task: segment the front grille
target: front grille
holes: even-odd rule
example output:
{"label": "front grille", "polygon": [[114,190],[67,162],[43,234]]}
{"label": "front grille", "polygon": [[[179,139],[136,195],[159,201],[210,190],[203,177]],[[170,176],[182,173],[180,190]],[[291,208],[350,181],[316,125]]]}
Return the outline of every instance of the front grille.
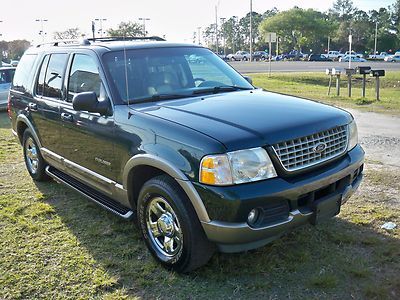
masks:
{"label": "front grille", "polygon": [[[340,126],[311,135],[279,143],[272,146],[279,160],[286,171],[294,171],[309,167],[323,162],[338,156],[346,151],[348,138],[347,135],[347,125],[343,126]],[[324,149],[320,151],[323,147]]]}

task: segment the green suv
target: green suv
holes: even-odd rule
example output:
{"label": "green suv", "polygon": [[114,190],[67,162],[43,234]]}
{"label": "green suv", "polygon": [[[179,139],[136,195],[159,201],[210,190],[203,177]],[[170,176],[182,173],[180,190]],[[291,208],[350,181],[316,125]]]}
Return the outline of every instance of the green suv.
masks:
{"label": "green suv", "polygon": [[352,116],[343,110],[311,101],[261,90],[253,87],[249,79],[242,76],[210,50],[194,45],[168,43],[158,38],[135,39],[104,38],[76,43],[61,42],[33,47],[26,51],[17,68],[11,89],[8,108],[14,133],[23,147],[27,170],[36,182],[52,178],[68,186],[122,218],[135,220],[152,255],[165,266],[179,272],[188,272],[205,264],[216,250],[224,252],[240,252],[265,245],[295,227],[309,223],[315,224],[338,214],[341,207],[359,186],[362,178],[364,153],[357,140],[357,128]]}

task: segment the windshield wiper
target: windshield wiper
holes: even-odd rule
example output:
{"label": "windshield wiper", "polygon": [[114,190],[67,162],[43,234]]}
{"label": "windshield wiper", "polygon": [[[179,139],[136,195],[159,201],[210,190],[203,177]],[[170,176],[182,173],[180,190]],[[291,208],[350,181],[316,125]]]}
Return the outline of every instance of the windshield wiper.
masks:
{"label": "windshield wiper", "polygon": [[229,91],[246,90],[251,90],[254,88],[236,86],[232,85],[224,85],[220,86],[210,87],[198,89],[192,92],[194,93],[192,94],[214,93],[215,94],[217,93]]}
{"label": "windshield wiper", "polygon": [[192,97],[192,95],[184,94],[156,94],[149,97],[143,98],[139,98],[141,99],[131,101],[131,103],[140,103],[153,102],[163,100],[168,100],[179,99],[183,98]]}

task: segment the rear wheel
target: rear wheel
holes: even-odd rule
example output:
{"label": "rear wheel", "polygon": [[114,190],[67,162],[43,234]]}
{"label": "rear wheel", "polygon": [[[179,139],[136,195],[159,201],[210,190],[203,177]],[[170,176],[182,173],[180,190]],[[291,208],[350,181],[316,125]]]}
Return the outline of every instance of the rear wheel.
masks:
{"label": "rear wheel", "polygon": [[141,190],[138,201],[138,220],[142,235],[152,255],[163,265],[178,272],[189,272],[207,263],[214,251],[214,246],[206,237],[192,205],[186,195],[174,179],[166,175],[162,175],[154,178],[146,182]]}
{"label": "rear wheel", "polygon": [[34,138],[30,129],[25,129],[23,136],[23,146],[24,158],[27,170],[32,178],[36,181],[45,181],[49,180],[49,176],[46,174],[45,170],[46,164],[40,152],[40,150]]}

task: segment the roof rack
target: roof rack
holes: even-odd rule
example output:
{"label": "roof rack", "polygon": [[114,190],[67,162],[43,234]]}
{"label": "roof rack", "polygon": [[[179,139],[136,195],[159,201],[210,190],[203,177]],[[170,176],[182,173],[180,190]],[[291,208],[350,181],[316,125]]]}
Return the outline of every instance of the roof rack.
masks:
{"label": "roof rack", "polygon": [[90,45],[90,42],[86,39],[66,39],[62,40],[56,40],[48,42],[42,43],[36,45],[37,48],[48,45],[49,46],[60,46],[60,44],[62,44],[66,46],[88,45]]}
{"label": "roof rack", "polygon": [[144,41],[166,41],[166,40],[162,38],[157,36],[141,37],[126,37],[121,36],[117,37],[109,37],[91,38],[86,39],[89,41],[94,41],[92,42],[99,41],[105,42],[112,41],[135,41],[135,40],[139,41],[143,40]]}
{"label": "roof rack", "polygon": [[54,47],[60,46],[61,43],[65,46],[86,46],[91,45],[91,42],[101,42],[124,41],[166,41],[166,40],[160,37],[156,36],[150,36],[148,37],[108,37],[92,38],[74,39],[56,40],[49,42],[41,43],[36,45],[37,48],[47,45],[50,46],[56,46]]}

